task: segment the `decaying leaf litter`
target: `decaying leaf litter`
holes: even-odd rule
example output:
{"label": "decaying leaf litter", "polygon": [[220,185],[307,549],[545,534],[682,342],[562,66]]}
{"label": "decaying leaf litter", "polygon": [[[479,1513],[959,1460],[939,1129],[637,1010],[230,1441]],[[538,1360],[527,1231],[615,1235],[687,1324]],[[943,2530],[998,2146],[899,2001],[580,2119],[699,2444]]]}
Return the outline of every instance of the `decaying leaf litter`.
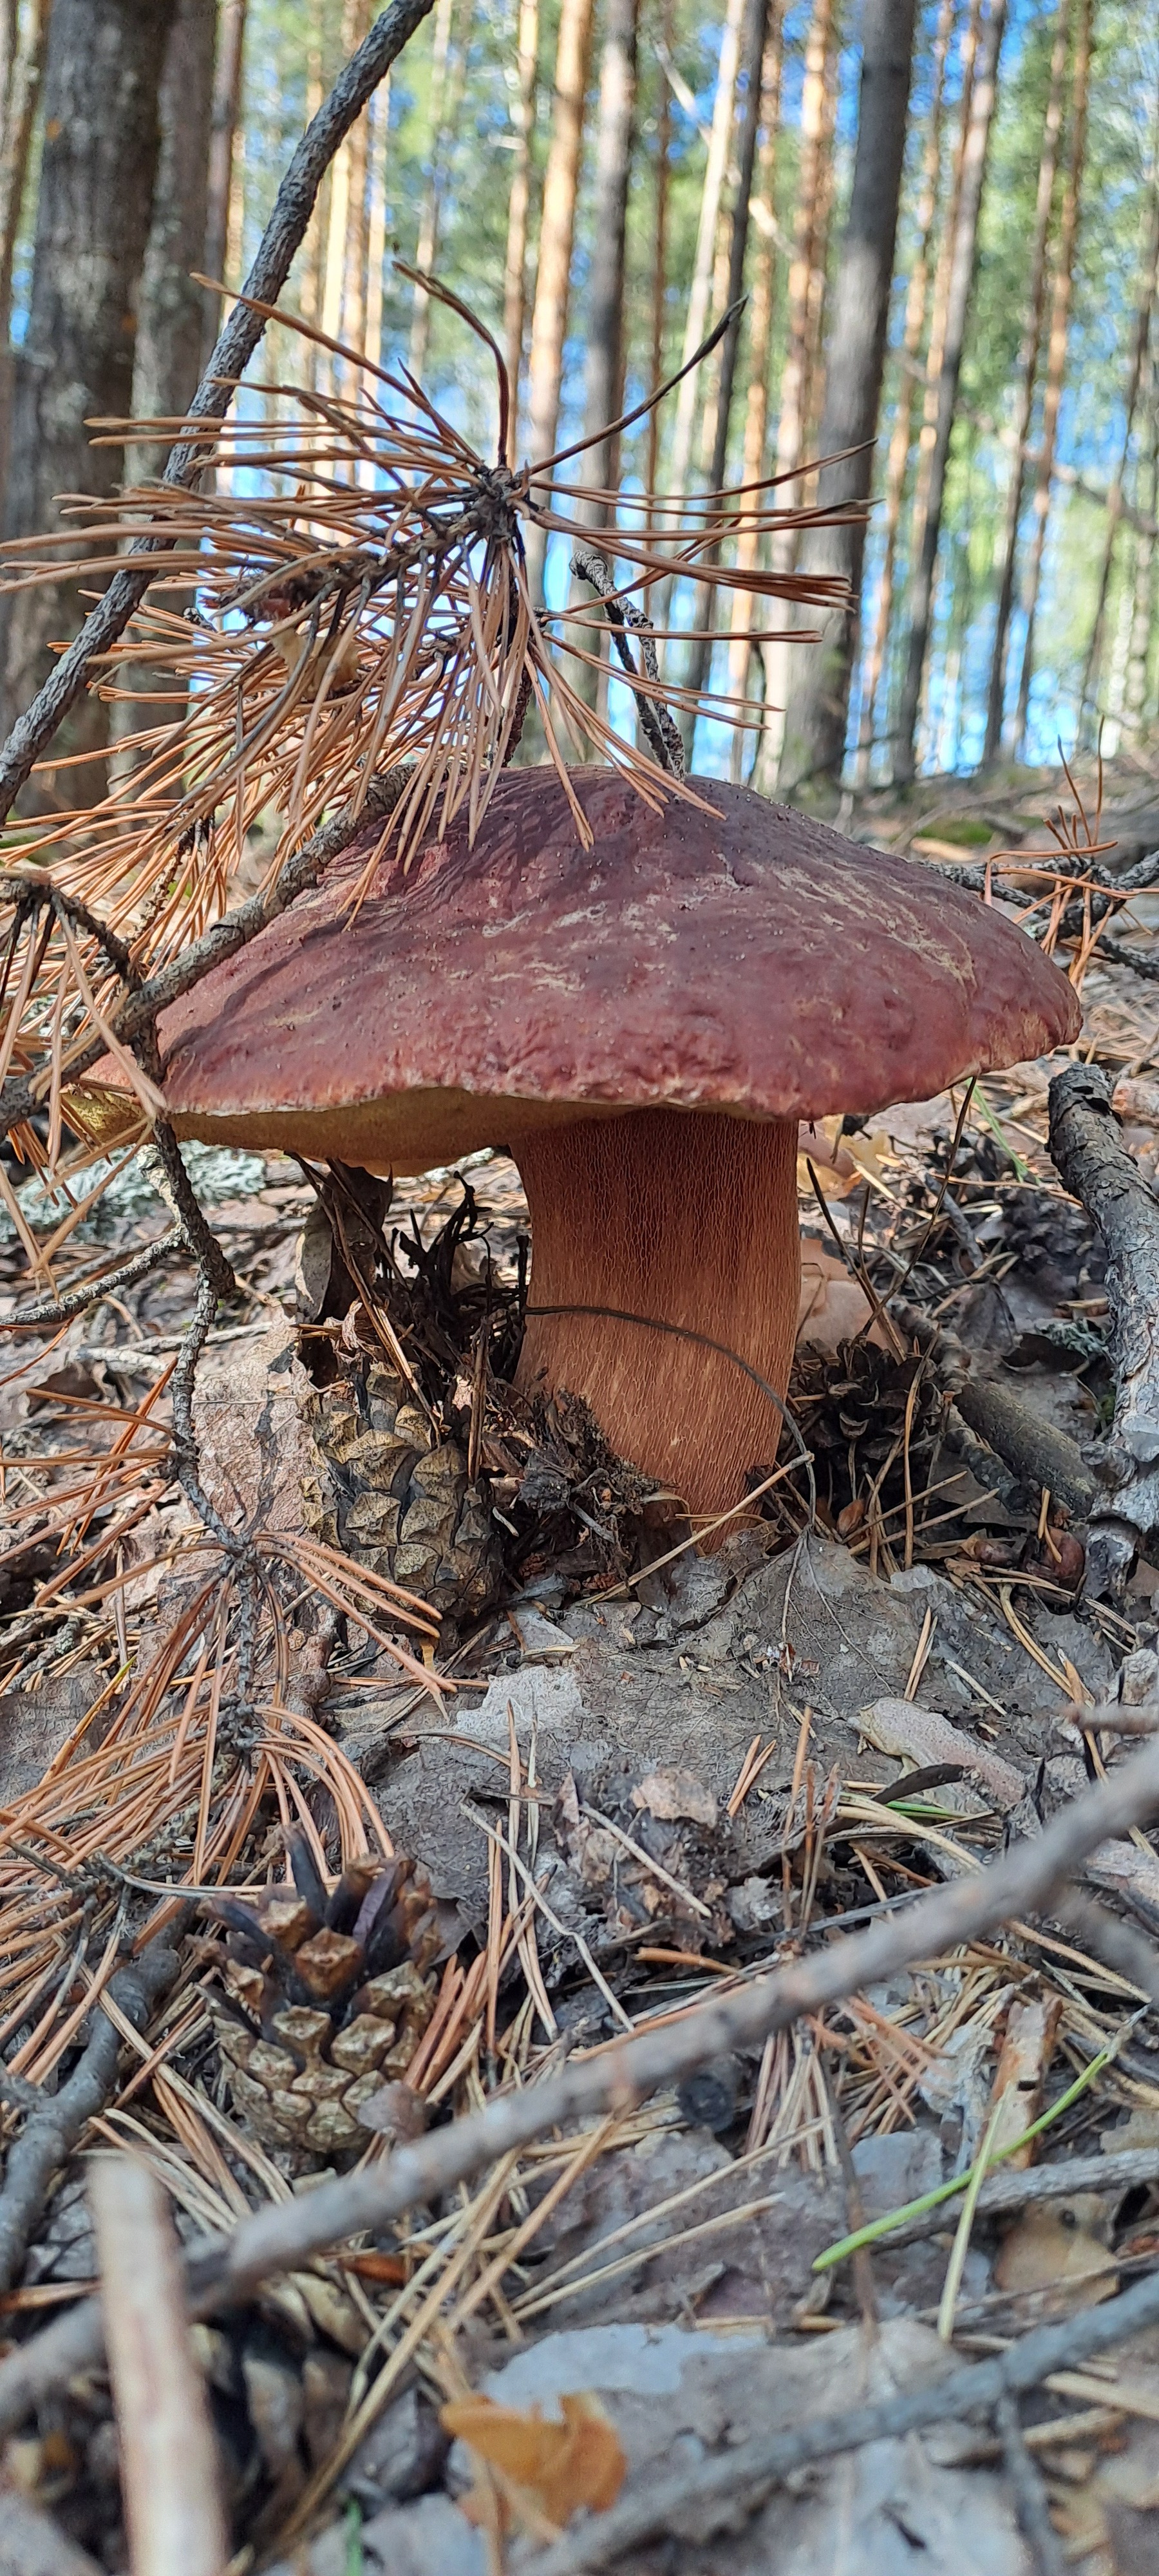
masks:
{"label": "decaying leaf litter", "polygon": [[[856,2512],[868,2567],[907,2534],[950,2564],[1045,2565],[1060,2532],[1071,2563],[1113,2567],[1151,2493],[1155,2372],[1146,2341],[1100,2360],[1090,2317],[1148,2277],[1158,2104],[1153,2061],[1155,1856],[1140,1825],[1091,1845],[1077,1892],[894,1970],[625,2100],[545,2130],[376,2226],[309,2238],[310,2184],[400,2170],[410,2143],[593,2065],[628,2032],[682,2038],[697,2004],[760,2001],[758,1975],[891,1918],[915,1891],[975,1875],[1130,1756],[1157,1700],[1153,1564],[1099,1596],[1082,1578],[1117,1406],[1106,1341],[1117,1249],[1062,1188],[1047,1145],[1048,1061],[912,1109],[803,1133],[797,1174],[807,1254],[791,1412],[808,1457],[773,1453],[707,1549],[563,1393],[544,1403],[512,1382],[528,1288],[527,1222],[513,1165],[493,1152],[391,1190],[362,1172],[187,1148],[159,1127],[69,1144],[71,1085],[115,1039],[144,1112],[161,1068],[125,1055],[142,981],[172,973],[259,864],[257,827],[280,792],[288,826],[265,881],[377,759],[341,684],[381,571],[381,554],[323,590],[298,572],[266,611],[294,628],[298,659],[246,641],[244,594],[204,648],[228,673],[200,676],[201,788],[165,766],[116,812],[36,826],[15,869],[8,1021],[18,1157],[6,1160],[5,1608],[3,2293],[16,2387],[38,2330],[82,2320],[99,2265],[88,2191],[94,2154],[127,2150],[154,2173],[188,2243],[302,2201],[301,2254],[195,2328],[239,2566],[306,2550],[308,2565],[624,2564],[646,2539],[638,2497],[664,2495],[674,2563],[698,2565],[722,2507],[675,2490],[706,2454],[899,2393],[1060,2317],[1024,2408],[987,2383],[989,2420],[902,2443],[891,2420],[761,2514],[787,2463],[755,2463],[729,2556],[829,2564],[833,2532]],[[1145,776],[1059,783],[1070,822],[1048,839],[1049,790],[998,814],[861,812],[858,829],[968,870],[1045,934],[1084,993],[1082,1059],[1106,1073],[1146,1180],[1158,1108],[1145,901],[1104,911],[1103,864],[1146,878]],[[99,2363],[56,2375],[47,2348],[37,2412],[11,2398],[6,2476],[93,2563],[124,2557],[112,2397]],[[404,789],[380,814],[416,847],[434,812],[429,670],[412,659]],[[492,632],[513,663],[475,702],[500,729],[462,755],[482,805],[523,691],[510,599]],[[110,2354],[132,2520],[133,2390]],[[224,721],[254,665],[252,763]],[[163,2316],[180,2295],[160,2222],[150,2281]],[[176,675],[185,680],[204,637],[169,620]],[[870,2221],[905,2208],[906,2224],[850,2246]],[[207,833],[227,769],[232,823]],[[155,667],[169,612],[142,631]],[[200,543],[213,511],[181,502]]]}

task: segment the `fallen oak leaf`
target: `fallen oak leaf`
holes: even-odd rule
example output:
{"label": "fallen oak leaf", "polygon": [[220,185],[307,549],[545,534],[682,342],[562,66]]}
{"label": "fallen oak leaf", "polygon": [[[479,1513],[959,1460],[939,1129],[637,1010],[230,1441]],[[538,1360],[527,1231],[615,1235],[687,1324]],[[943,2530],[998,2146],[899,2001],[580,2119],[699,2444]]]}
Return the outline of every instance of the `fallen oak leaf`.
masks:
{"label": "fallen oak leaf", "polygon": [[[617,2500],[628,2466],[619,2439],[595,2396],[583,2392],[560,2397],[562,2421],[544,2420],[537,2407],[528,2412],[504,2407],[487,2397],[478,2396],[444,2405],[439,2414],[444,2431],[463,2440],[485,2465],[500,2472],[512,2510],[535,2527],[545,2519],[561,2532],[577,2510],[606,2511]],[[461,2508],[470,2520],[479,2520],[481,2507],[472,2493],[461,2501]]]}

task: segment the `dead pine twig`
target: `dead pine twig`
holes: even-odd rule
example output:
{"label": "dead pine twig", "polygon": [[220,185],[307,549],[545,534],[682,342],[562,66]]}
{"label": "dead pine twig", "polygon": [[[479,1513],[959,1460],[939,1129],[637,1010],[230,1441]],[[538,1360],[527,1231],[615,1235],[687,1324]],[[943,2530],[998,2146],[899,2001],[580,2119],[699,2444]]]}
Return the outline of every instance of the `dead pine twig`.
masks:
{"label": "dead pine twig", "polygon": [[1135,1558],[1159,1523],[1159,1320],[1154,1283],[1159,1272],[1159,1203],[1121,1138],[1105,1074],[1097,1066],[1074,1063],[1052,1079],[1049,1089],[1049,1150],[1064,1185],[1097,1224],[1108,1254],[1109,1358],[1116,1389],[1114,1416],[1103,1471],[1107,1499],[1095,1501],[1087,1543],[1087,1590],[1092,1597],[1120,1598]]}
{"label": "dead pine twig", "polygon": [[1040,2470],[1025,2441],[1016,2393],[1007,2389],[1000,2398],[994,2412],[995,2425],[1002,2444],[1005,2467],[1013,2488],[1017,2518],[1039,2576],[1065,2576],[1066,2560],[1061,2542],[1051,2520],[1044,2481]]}
{"label": "dead pine twig", "polygon": [[[639,721],[658,764],[680,778],[686,773],[683,738],[667,707],[659,698],[660,676],[651,623],[629,599],[618,595],[604,558],[590,548],[577,545],[572,552],[570,569],[573,576],[587,583],[600,597],[619,659],[635,696]],[[651,684],[649,691],[644,689],[627,638],[627,627],[639,636],[644,678]]]}
{"label": "dead pine twig", "polygon": [[[17,2279],[55,2174],[64,2165],[87,2122],[103,2110],[115,2081],[123,2041],[114,2023],[98,2004],[87,2043],[77,2066],[55,2094],[40,2094],[28,2111],[23,2131],[10,2150],[0,2202],[0,2291],[8,2291]],[[113,1975],[108,1997],[137,2030],[143,2030],[156,2004],[176,1979],[180,1962],[174,1949],[158,1944]]]}
{"label": "dead pine twig", "polygon": [[[280,295],[306,230],[328,167],[368,100],[433,5],[431,0],[391,0],[342,71],[300,140],[282,180],[245,286],[246,300],[238,300],[225,323],[188,410],[189,434],[171,449],[162,480],[169,489],[195,485],[206,453],[203,424],[212,425],[224,418],[237,384],[264,334],[267,306]],[[152,540],[134,550],[136,559],[117,571],[95,609],[0,749],[0,821],[6,818],[19,791],[88,681],[91,664],[120,638],[155,574],[160,541]]]}
{"label": "dead pine twig", "polygon": [[[540,2082],[523,2086],[369,2167],[257,2212],[226,2238],[212,2239],[188,2258],[189,2314],[201,2317],[246,2298],[261,2281],[365,2229],[377,2230],[398,2216],[441,2196],[554,2128],[629,2107],[737,2047],[753,2047],[801,2017],[818,2014],[922,1958],[938,1954],[1046,1907],[1054,1888],[1071,1877],[1100,1842],[1125,1832],[1159,1809],[1159,1747],[1153,1744],[1056,1815],[1041,1835],[1018,1843],[989,1866],[928,1893],[859,1934],[841,1938],[725,1997],[715,1992],[654,2030],[613,2042]],[[14,2428],[47,2391],[97,2360],[103,2344],[99,2305],[90,2300],[0,2363],[0,2433]],[[1159,2312],[1159,2282],[1143,2284],[1154,2300],[1140,2324]],[[991,2405],[1003,2385],[1037,2384],[1015,2379],[986,2384]],[[1134,2290],[1117,2307],[1130,2315]],[[830,2447],[847,2447],[843,2428]]]}
{"label": "dead pine twig", "polygon": [[179,2249],[164,2194],[149,2166],[135,2154],[121,2153],[96,2159],[89,2192],[100,2263],[107,2352],[118,2426],[122,2486],[133,2576],[220,2576],[228,2557],[228,2540],[204,2381],[193,2358],[184,2307]]}

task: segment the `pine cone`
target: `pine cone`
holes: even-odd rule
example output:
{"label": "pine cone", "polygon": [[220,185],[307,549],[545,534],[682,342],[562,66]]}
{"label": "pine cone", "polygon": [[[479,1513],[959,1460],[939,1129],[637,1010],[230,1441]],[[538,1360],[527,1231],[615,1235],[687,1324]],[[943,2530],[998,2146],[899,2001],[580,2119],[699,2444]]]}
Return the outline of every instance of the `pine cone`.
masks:
{"label": "pine cone", "polygon": [[320,1390],[306,1403],[306,1420],[321,1462],[317,1487],[306,1487],[306,1523],[357,1563],[427,1599],[446,1622],[473,1623],[496,1597],[501,1558],[483,1491],[468,1484],[466,1455],[455,1440],[433,1441],[429,1423],[400,1378],[384,1364],[372,1362]]}
{"label": "pine cone", "polygon": [[358,2123],[358,2108],[384,2085],[405,2077],[433,2009],[433,1982],[426,1973],[440,1943],[428,1884],[407,1857],[351,1864],[328,1894],[303,1833],[288,1838],[294,1885],[267,1885],[252,1904],[224,1894],[205,1909],[230,1929],[223,1992],[206,1990],[232,2102],[259,2140],[288,2158],[294,2171],[349,2158],[366,2146],[368,2132]]}

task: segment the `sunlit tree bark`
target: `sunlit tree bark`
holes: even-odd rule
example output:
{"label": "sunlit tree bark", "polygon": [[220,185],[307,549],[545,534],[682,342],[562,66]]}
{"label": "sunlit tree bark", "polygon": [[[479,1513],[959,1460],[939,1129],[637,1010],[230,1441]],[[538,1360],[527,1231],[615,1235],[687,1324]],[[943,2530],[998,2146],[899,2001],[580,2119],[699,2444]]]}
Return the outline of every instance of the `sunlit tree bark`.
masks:
{"label": "sunlit tree bark", "polygon": [[1060,408],[1064,386],[1076,245],[1079,225],[1085,157],[1091,54],[1093,0],[1079,0],[1073,67],[1070,145],[1053,279],[1039,455],[1034,500],[1034,524],[1024,588],[1025,632],[1014,736],[1021,752],[1025,745],[1034,662],[1035,628],[1047,529]]}
{"label": "sunlit tree bark", "polygon": [[6,483],[12,395],[12,364],[9,346],[14,261],[36,108],[43,74],[51,0],[5,0],[0,15],[0,496]]}
{"label": "sunlit tree bark", "polygon": [[[205,273],[212,279],[225,281],[229,250],[231,207],[235,198],[234,179],[235,150],[241,109],[247,6],[247,0],[220,0],[213,89],[205,245]],[[220,326],[220,298],[212,298],[206,311],[203,358],[209,356]]]}
{"label": "sunlit tree bark", "polygon": [[1118,529],[1122,517],[1126,480],[1150,346],[1159,273],[1159,128],[1152,148],[1151,199],[1147,217],[1138,294],[1131,336],[1123,397],[1123,434],[1118,461],[1108,495],[1105,531],[1092,629],[1084,670],[1080,704],[1080,724],[1086,710],[1098,702],[1107,603]]}
{"label": "sunlit tree bark", "polygon": [[992,0],[980,27],[963,140],[957,210],[948,265],[944,338],[937,381],[937,408],[928,452],[929,469],[921,543],[911,559],[908,650],[898,719],[895,774],[904,781],[915,773],[917,723],[931,630],[934,577],[940,537],[946,472],[957,409],[959,380],[976,260],[978,229],[996,93],[998,60],[1005,22],[1005,0]]}
{"label": "sunlit tree bark", "polygon": [[534,127],[539,35],[539,0],[519,0],[517,83],[510,110],[515,140],[505,251],[503,339],[511,391],[508,460],[513,466],[518,454],[519,405],[526,317],[527,257],[531,189],[531,146]]}
{"label": "sunlit tree bark", "polygon": [[[529,437],[532,460],[546,460],[554,451],[561,396],[561,383],[592,24],[592,0],[562,0],[558,32],[552,130],[544,185],[529,365]],[[528,542],[528,572],[534,597],[542,594],[546,541],[542,532],[531,529]]]}
{"label": "sunlit tree bark", "polygon": [[1018,535],[1025,479],[1025,458],[1040,360],[1048,275],[1048,247],[1062,123],[1071,0],[1058,0],[1053,38],[1034,221],[1026,319],[1019,358],[1014,437],[1005,512],[995,630],[989,678],[984,760],[993,760],[1001,749],[1009,624],[1013,604]]}
{"label": "sunlit tree bark", "polygon": [[[765,472],[776,253],[775,173],[780,124],[783,59],[783,7],[780,0],[772,0],[761,80],[760,138],[751,213],[758,233],[750,296],[745,417],[741,484],[756,485]],[[745,696],[753,655],[747,632],[753,620],[753,601],[740,589],[734,594],[728,668],[729,695],[736,700]],[[736,783],[743,778],[747,734],[739,725],[733,731],[730,749],[730,775]],[[737,542],[737,569],[750,571],[757,561],[758,540],[754,531],[746,530]]]}

